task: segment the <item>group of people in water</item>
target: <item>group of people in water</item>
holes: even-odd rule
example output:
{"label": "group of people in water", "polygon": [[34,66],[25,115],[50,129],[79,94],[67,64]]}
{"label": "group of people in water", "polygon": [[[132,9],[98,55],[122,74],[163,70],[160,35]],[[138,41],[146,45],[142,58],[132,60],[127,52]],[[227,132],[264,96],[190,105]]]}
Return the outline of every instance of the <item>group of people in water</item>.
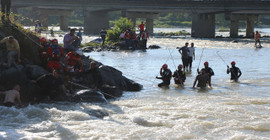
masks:
{"label": "group of people in water", "polygon": [[[185,86],[184,85],[186,78],[186,72],[191,72],[192,64],[193,60],[195,60],[195,53],[194,42],[193,44],[192,42],[190,47],[188,47],[189,43],[185,43],[185,46],[184,46],[179,49],[179,53],[181,54],[182,58],[182,63],[184,64],[179,64],[177,70],[172,74],[171,70],[169,69],[167,64],[165,64],[161,67],[160,72],[160,77],[155,77],[162,80],[162,83],[158,84],[159,87],[168,86],[170,85],[172,77],[174,78],[174,83],[177,85]],[[206,88],[207,86],[211,87],[211,78],[214,74],[213,68],[209,67],[209,63],[206,61],[205,63],[204,61],[204,66],[201,70],[197,69],[197,71],[198,75],[197,75],[193,84],[193,88],[198,87],[202,88]],[[231,80],[237,82],[241,75],[242,75],[241,70],[237,67],[235,66],[237,62],[233,61],[231,63],[231,69],[228,65],[227,68],[227,74],[231,74]]]}

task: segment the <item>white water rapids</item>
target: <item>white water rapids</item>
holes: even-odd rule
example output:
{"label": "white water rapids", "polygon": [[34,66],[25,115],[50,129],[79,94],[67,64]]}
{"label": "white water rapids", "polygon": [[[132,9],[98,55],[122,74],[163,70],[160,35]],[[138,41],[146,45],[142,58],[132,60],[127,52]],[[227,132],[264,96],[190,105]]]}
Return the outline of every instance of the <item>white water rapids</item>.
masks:
{"label": "white water rapids", "polygon": [[[270,75],[269,71],[270,67],[269,57],[270,51],[270,39],[262,39],[263,49],[255,49],[253,39],[237,39],[239,43],[232,43],[232,39],[195,39],[188,37],[177,37],[175,38],[150,38],[148,45],[160,45],[162,48],[158,50],[115,52],[95,52],[87,54],[104,64],[112,66],[122,71],[125,76],[136,81],[144,85],[144,89],[139,92],[125,92],[122,97],[107,104],[73,103],[64,102],[51,104],[42,104],[30,106],[26,108],[20,109],[0,107],[0,139],[14,140],[21,139],[61,139],[65,140],[74,139],[148,139],[185,139],[242,140],[246,139],[251,140],[259,140],[270,139]],[[192,74],[188,75],[185,84],[185,88],[178,88],[173,85],[173,79],[169,89],[158,88],[157,84],[162,81],[154,79],[163,63],[167,63],[173,72],[176,66],[181,62],[180,55],[175,48],[178,46],[183,46],[185,42],[194,42],[196,47],[196,59],[193,64],[193,70]],[[212,78],[213,89],[205,90],[195,90],[191,88],[196,75],[196,71],[202,50],[202,48],[205,48],[200,69],[204,61],[208,61],[210,66],[214,69],[215,74]],[[229,65],[232,60],[234,60],[243,73],[239,84],[235,83],[230,83],[229,78],[230,76],[226,74],[226,66],[216,54],[217,51]],[[169,57],[171,52],[173,59]]]}

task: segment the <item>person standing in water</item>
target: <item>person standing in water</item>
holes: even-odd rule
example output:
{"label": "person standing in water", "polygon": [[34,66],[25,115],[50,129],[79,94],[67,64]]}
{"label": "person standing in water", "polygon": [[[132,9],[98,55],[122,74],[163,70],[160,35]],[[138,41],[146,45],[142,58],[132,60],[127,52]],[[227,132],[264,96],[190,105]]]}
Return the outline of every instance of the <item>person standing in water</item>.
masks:
{"label": "person standing in water", "polygon": [[15,105],[15,101],[16,99],[19,105],[20,108],[22,105],[20,97],[20,92],[19,94],[20,88],[20,87],[17,83],[13,88],[12,90],[4,91],[5,92],[0,92],[0,94],[1,94],[5,95],[4,104],[4,106],[9,107],[11,107]]}
{"label": "person standing in water", "polygon": [[188,47],[189,51],[188,60],[188,64],[189,70],[187,71],[191,72],[192,67],[192,63],[194,59],[195,61],[195,53],[194,42],[193,44],[192,42],[190,47]]}
{"label": "person standing in water", "polygon": [[[204,69],[207,74],[208,74],[209,78],[209,85],[211,85],[211,78],[214,74],[214,70],[213,72],[212,68],[209,67],[209,63],[206,61],[204,64],[205,68]],[[202,73],[198,70],[200,69],[197,69],[198,74]]]}
{"label": "person standing in water", "polygon": [[257,43],[259,43],[259,47],[261,47],[260,37],[261,37],[260,33],[257,31],[256,31],[254,36],[255,42],[255,47],[257,47]]}
{"label": "person standing in water", "polygon": [[170,84],[170,81],[172,77],[172,73],[170,69],[168,69],[168,65],[166,64],[164,64],[160,70],[160,73],[161,77],[155,77],[158,79],[162,79],[163,82],[157,85],[160,87],[167,86],[171,85]]}
{"label": "person standing in water", "polygon": [[185,72],[188,64],[188,53],[189,51],[188,46],[189,42],[188,44],[186,41],[185,46],[182,47],[178,50],[182,57],[181,56],[182,60],[182,61],[184,69],[183,69]]}
{"label": "person standing in water", "polygon": [[100,36],[102,39],[102,46],[104,46],[106,38],[107,32],[104,27],[103,29],[102,27],[102,30],[100,32]]}
{"label": "person standing in water", "polygon": [[201,68],[201,73],[197,76],[193,84],[193,88],[195,88],[197,81],[198,81],[197,87],[203,88],[207,88],[206,87],[208,83],[211,88],[210,77],[208,73],[206,73],[206,69],[204,67],[202,70]]}
{"label": "person standing in water", "polygon": [[242,75],[241,70],[237,67],[234,65],[236,64],[234,60],[233,62],[232,60],[231,65],[232,66],[230,69],[228,65],[227,67],[227,74],[231,73],[231,80],[236,81],[234,82],[238,82],[239,77]]}
{"label": "person standing in water", "polygon": [[178,66],[178,70],[175,71],[173,75],[175,83],[176,84],[180,85],[184,85],[184,83],[186,79],[186,75],[184,71],[182,71],[182,67],[183,67],[181,64]]}

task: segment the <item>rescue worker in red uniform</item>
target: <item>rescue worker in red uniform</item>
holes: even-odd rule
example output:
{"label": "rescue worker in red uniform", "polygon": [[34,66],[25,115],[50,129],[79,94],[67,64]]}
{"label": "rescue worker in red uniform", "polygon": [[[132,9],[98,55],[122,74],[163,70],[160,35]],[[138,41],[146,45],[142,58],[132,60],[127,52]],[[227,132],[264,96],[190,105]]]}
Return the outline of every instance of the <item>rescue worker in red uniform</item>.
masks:
{"label": "rescue worker in red uniform", "polygon": [[61,57],[64,57],[64,54],[61,46],[58,45],[58,41],[57,39],[53,39],[52,41],[52,45],[49,48],[47,52],[48,58],[48,66],[51,72],[54,69],[60,70],[61,68],[61,62],[60,64]]}
{"label": "rescue worker in red uniform", "polygon": [[[70,84],[70,90],[74,89],[72,87],[73,76],[75,72],[83,72],[83,66],[82,62],[81,57],[83,54],[82,50],[80,49],[76,50],[78,51],[72,51],[66,54],[65,59],[65,70],[67,73],[67,75],[65,83],[67,86],[69,82]],[[80,69],[74,68],[77,66],[79,66]]]}

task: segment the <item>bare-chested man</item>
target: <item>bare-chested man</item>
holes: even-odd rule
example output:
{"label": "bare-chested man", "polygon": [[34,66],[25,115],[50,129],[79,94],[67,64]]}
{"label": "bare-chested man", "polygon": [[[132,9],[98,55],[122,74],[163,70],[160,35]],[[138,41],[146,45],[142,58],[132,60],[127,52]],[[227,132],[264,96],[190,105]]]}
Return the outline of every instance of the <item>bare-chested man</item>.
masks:
{"label": "bare-chested man", "polygon": [[12,90],[4,91],[5,92],[0,92],[0,94],[4,94],[5,96],[4,102],[4,106],[9,107],[11,107],[15,105],[15,101],[16,99],[20,107],[22,105],[21,103],[20,96],[20,92],[19,94],[20,88],[20,86],[19,85],[15,85]]}

